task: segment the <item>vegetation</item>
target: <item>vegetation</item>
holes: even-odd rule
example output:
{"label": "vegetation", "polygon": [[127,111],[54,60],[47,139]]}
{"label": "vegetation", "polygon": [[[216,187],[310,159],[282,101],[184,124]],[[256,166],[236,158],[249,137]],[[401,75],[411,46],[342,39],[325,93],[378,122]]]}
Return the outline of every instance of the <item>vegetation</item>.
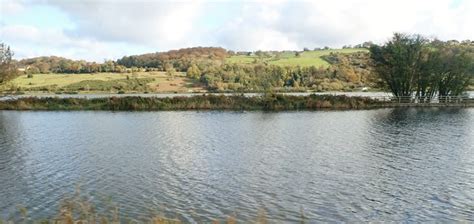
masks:
{"label": "vegetation", "polygon": [[373,79],[357,75],[357,78],[351,77],[353,74],[353,70],[344,70],[343,67],[336,67],[328,69],[313,66],[309,67],[291,66],[282,67],[282,66],[258,64],[227,64],[220,66],[203,68],[201,74],[200,81],[211,91],[216,91],[221,92],[225,91],[238,92],[259,92],[271,90],[274,91],[305,91],[309,90],[316,91],[351,91],[366,85],[363,81],[369,81]]}
{"label": "vegetation", "polygon": [[[51,92],[78,91],[103,91],[112,92],[121,90],[127,92],[154,92],[199,91],[203,88],[213,92],[262,92],[270,90],[279,92],[300,91],[351,91],[366,87],[377,88],[377,80],[370,70],[366,65],[369,57],[367,53],[363,51],[353,50],[357,53],[349,54],[339,50],[333,51],[338,53],[325,54],[330,50],[325,50],[324,57],[317,60],[326,60],[326,63],[331,63],[331,67],[301,66],[285,66],[262,63],[239,64],[235,63],[219,63],[219,61],[205,59],[193,61],[185,71],[187,78],[181,77],[180,71],[186,67],[178,69],[167,63],[162,73],[154,71],[150,68],[142,69],[134,68],[132,72],[99,73],[65,74],[31,74],[32,67],[28,67],[28,75],[18,77],[8,85],[4,85],[3,89],[10,92],[21,91],[47,91]],[[143,78],[156,78],[152,74],[160,73],[164,79],[182,79],[181,84],[187,88],[164,88],[136,88],[132,85],[118,85],[110,83],[113,88],[91,88],[91,82],[116,80],[123,79],[127,76],[132,78],[136,74]],[[302,55],[318,55],[311,51],[306,51]],[[157,86],[159,82],[151,82],[146,85]],[[109,84],[97,83],[92,86],[106,86]],[[76,82],[72,89],[66,87]],[[354,49],[344,49],[348,52]],[[138,73],[134,70],[143,70]]]}
{"label": "vegetation", "polygon": [[43,74],[56,73],[62,73],[75,74],[84,73],[115,72],[119,73],[124,72],[130,72],[141,71],[137,68],[132,68],[128,69],[124,66],[120,65],[113,61],[105,61],[104,63],[88,62],[81,60],[74,60],[68,59],[61,57],[51,56],[49,57],[38,57],[20,60],[18,63],[19,66],[24,69],[26,73],[31,74],[35,74],[39,73]]}
{"label": "vegetation", "polygon": [[161,92],[182,92],[193,91],[198,92],[202,91],[202,85],[192,79],[186,78],[184,73],[175,73],[173,77],[168,76],[165,72],[135,72],[131,73],[105,73],[83,74],[44,74],[22,75],[12,80],[7,84],[0,87],[3,92],[11,93],[24,92],[44,92],[55,93],[78,92],[85,92],[89,93],[102,92],[115,93],[119,91],[123,91],[128,93]]}
{"label": "vegetation", "polygon": [[[128,216],[121,215],[119,206],[109,200],[100,208],[98,206],[91,197],[81,195],[80,191],[77,189],[74,195],[64,198],[60,203],[57,214],[53,217],[44,217],[35,221],[28,216],[28,209],[18,205],[19,215],[11,217],[7,220],[2,220],[0,217],[0,224],[6,223],[47,223],[64,224],[85,223],[89,223],[93,224],[98,223],[105,224],[112,223],[116,224],[121,223],[140,223],[163,224],[179,224],[185,222],[176,217],[172,218],[171,219],[170,214],[165,215],[163,212],[156,213],[152,211],[149,218],[143,217],[139,217],[145,220],[138,220]],[[266,215],[264,211],[260,209],[253,220],[238,220],[236,216],[238,214],[229,214],[225,219],[209,218],[214,223],[222,223],[233,224],[242,221],[259,224],[268,223]],[[301,223],[305,223],[306,219],[302,211],[301,214]]]}
{"label": "vegetation", "polygon": [[228,51],[222,48],[210,47],[195,47],[193,48],[188,48],[170,51],[166,52],[162,52],[147,54],[132,56],[126,56],[121,59],[117,60],[117,64],[125,66],[128,68],[136,67],[157,69],[163,71],[167,68],[172,68],[178,71],[186,72],[189,67],[194,63],[208,63],[223,60],[230,55],[229,54]]}
{"label": "vegetation", "polygon": [[139,55],[126,56],[116,61],[105,61],[101,63],[78,61],[57,57],[40,57],[22,60],[15,64],[24,70],[24,74],[9,82],[1,84],[0,89],[9,93],[31,91],[66,92],[72,91],[93,92],[197,92],[205,91],[214,92],[252,92],[351,91],[388,89],[396,96],[414,96],[425,99],[429,99],[436,95],[445,96],[459,95],[467,89],[474,87],[473,74],[474,43],[470,41],[463,42],[430,40],[418,35],[396,34],[392,40],[381,46],[366,42],[353,47],[345,46],[341,49],[332,49],[328,48],[310,50],[306,48],[302,51],[275,51],[233,52],[222,48],[210,47],[197,47]]}
{"label": "vegetation", "polygon": [[347,48],[345,49],[338,49],[316,50],[312,51],[308,50],[302,52],[290,51],[286,51],[280,52],[276,51],[264,52],[260,51],[247,53],[248,52],[243,52],[234,55],[226,59],[226,63],[237,64],[254,64],[261,63],[273,65],[284,66],[294,66],[309,67],[311,66],[328,68],[331,64],[323,57],[330,54],[350,54],[360,52],[368,52],[368,50],[364,48]]}
{"label": "vegetation", "polygon": [[377,73],[385,82],[392,93],[396,96],[405,97],[410,96],[414,96],[423,100],[430,100],[434,95],[443,96],[457,96],[462,94],[470,84],[474,77],[474,45],[470,42],[466,42],[462,44],[454,44],[451,42],[442,42],[438,40],[431,41],[419,35],[409,35],[396,33],[392,39],[383,46],[373,45],[370,50],[372,59]]}
{"label": "vegetation", "polygon": [[15,64],[13,62],[12,58],[14,54],[10,47],[4,44],[5,43],[0,43],[0,84],[2,84],[7,81],[11,79],[16,75],[17,71]]}
{"label": "vegetation", "polygon": [[119,97],[87,99],[79,98],[40,98],[34,97],[15,99],[17,100],[0,101],[0,110],[102,110],[125,111],[148,111],[171,110],[266,110],[270,111],[291,110],[307,110],[330,109],[365,109],[383,106],[378,101],[363,97],[355,97],[324,95],[296,96],[289,96],[274,94],[266,94],[262,96],[248,97],[240,95],[229,96],[221,95],[205,95],[189,97],[155,98],[157,97]]}

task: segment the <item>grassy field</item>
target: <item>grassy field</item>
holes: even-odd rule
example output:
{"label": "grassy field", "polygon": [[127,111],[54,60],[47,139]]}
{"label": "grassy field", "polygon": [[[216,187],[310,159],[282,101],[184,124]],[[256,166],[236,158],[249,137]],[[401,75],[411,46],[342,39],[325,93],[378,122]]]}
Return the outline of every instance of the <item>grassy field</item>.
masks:
{"label": "grassy field", "polygon": [[133,73],[105,73],[83,74],[34,74],[32,78],[25,75],[19,76],[6,85],[1,87],[1,91],[36,91],[59,92],[81,91],[82,92],[105,92],[103,91],[114,92],[120,91],[127,92],[179,92],[202,91],[202,87],[186,77],[184,73],[177,72],[173,77],[167,75],[163,72],[137,72]]}
{"label": "grassy field", "polygon": [[327,50],[307,51],[301,52],[299,56],[295,56],[295,52],[289,51],[281,52],[279,53],[267,54],[263,56],[251,55],[237,55],[229,57],[226,61],[228,63],[237,63],[250,64],[256,62],[265,62],[271,64],[283,66],[307,66],[326,67],[330,64],[321,57],[327,55],[331,53],[351,53],[363,51],[369,51],[366,49],[358,48],[356,49],[333,49]]}

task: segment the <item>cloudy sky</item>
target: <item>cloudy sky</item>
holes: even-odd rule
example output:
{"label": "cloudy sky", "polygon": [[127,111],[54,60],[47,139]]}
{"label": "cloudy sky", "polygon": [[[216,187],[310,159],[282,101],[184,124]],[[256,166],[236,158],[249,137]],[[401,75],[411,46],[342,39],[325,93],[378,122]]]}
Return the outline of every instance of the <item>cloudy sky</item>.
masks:
{"label": "cloudy sky", "polygon": [[303,1],[277,0],[217,1],[192,0],[174,1],[128,0],[0,0],[0,41],[10,45],[15,52],[16,59],[45,55],[55,55],[78,59],[101,61],[105,59],[114,59],[127,55],[146,53],[195,46],[219,46],[233,50],[289,50],[327,46],[338,47],[349,44],[353,45],[369,40],[380,43],[388,39],[393,32],[418,33],[445,40],[452,39],[474,39],[474,0],[319,0]]}

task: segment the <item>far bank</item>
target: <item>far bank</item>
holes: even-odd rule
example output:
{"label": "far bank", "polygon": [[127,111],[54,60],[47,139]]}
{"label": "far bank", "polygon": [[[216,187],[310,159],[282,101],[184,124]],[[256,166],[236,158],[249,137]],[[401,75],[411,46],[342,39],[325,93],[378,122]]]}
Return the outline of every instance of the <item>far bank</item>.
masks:
{"label": "far bank", "polygon": [[245,110],[280,111],[303,110],[350,110],[384,108],[395,107],[474,107],[474,98],[470,97],[438,99],[424,100],[425,101],[406,99],[400,99],[388,97],[371,97],[336,95],[293,95],[271,94],[265,94],[263,95],[248,96],[242,95],[204,95],[184,96],[166,97],[162,98],[156,97],[127,96],[121,97],[93,98],[70,98],[48,97],[26,97],[0,101],[0,110],[99,110],[122,111],[158,111],[181,110],[219,110],[240,111]]}

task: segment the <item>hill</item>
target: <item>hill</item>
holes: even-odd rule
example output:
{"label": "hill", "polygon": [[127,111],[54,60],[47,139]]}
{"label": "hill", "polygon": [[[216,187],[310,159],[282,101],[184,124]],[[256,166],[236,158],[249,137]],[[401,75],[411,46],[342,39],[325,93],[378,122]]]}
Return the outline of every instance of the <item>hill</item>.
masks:
{"label": "hill", "polygon": [[331,64],[323,57],[332,54],[349,54],[359,52],[368,52],[368,50],[364,48],[349,48],[345,49],[336,49],[318,50],[298,52],[296,51],[292,51],[274,52],[276,51],[267,52],[259,51],[251,53],[239,53],[226,58],[226,63],[242,64],[263,63],[272,65],[287,66],[296,66],[307,67],[311,66],[328,68]]}
{"label": "hill", "polygon": [[116,61],[107,61],[100,63],[73,60],[57,57],[41,57],[22,60],[18,63],[26,69],[25,74],[11,81],[10,85],[1,87],[5,91],[16,92],[20,91],[73,92],[192,92],[204,90],[223,92],[231,92],[292,91],[357,91],[364,87],[379,88],[377,80],[374,76],[370,66],[368,50],[364,48],[358,48],[293,51],[275,51],[233,52],[222,48],[208,47],[195,47],[163,52],[152,53],[140,55],[126,56]]}

